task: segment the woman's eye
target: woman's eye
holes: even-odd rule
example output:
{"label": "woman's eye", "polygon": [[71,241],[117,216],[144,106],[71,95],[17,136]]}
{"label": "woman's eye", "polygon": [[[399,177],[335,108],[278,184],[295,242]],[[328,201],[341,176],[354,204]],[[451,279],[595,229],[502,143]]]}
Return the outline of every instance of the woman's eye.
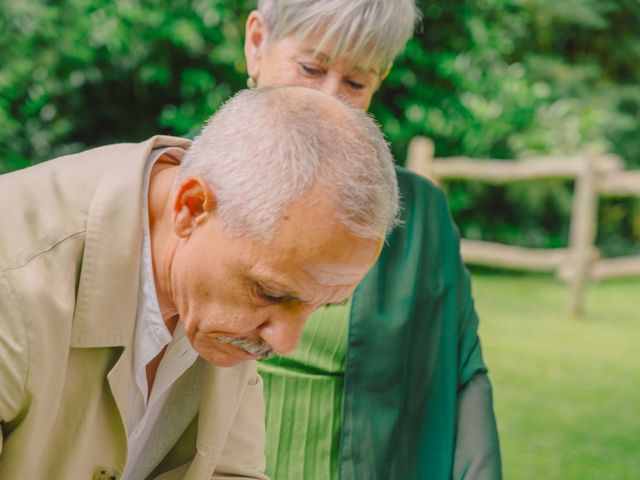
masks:
{"label": "woman's eye", "polygon": [[300,63],[301,68],[303,69],[306,74],[314,76],[319,75],[322,73],[322,69],[313,66],[308,64],[302,63]]}
{"label": "woman's eye", "polygon": [[361,90],[365,88],[365,85],[362,83],[351,80],[347,80],[347,84],[352,88],[356,90]]}

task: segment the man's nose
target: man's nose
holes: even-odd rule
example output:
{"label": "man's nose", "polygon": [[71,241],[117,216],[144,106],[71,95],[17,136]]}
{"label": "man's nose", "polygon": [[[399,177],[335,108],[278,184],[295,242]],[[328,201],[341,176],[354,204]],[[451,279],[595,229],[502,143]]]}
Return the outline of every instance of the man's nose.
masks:
{"label": "man's nose", "polygon": [[262,339],[273,347],[276,352],[281,355],[290,355],[295,352],[301,337],[304,326],[311,311],[306,310],[293,315],[279,315],[270,317],[269,320],[261,325],[259,334]]}

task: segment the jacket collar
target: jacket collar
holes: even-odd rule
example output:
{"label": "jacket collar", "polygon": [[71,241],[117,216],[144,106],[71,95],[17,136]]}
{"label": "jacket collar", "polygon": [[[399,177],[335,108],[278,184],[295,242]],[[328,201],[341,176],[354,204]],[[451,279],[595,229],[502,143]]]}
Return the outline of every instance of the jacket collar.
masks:
{"label": "jacket collar", "polygon": [[189,140],[172,137],[157,136],[138,144],[118,144],[87,152],[83,155],[108,159],[110,166],[106,168],[91,200],[87,217],[85,247],[83,256],[71,338],[72,347],[130,346],[137,306],[141,240],[141,215],[140,208],[145,192],[142,192],[144,167],[151,150],[167,146],[189,147]]}

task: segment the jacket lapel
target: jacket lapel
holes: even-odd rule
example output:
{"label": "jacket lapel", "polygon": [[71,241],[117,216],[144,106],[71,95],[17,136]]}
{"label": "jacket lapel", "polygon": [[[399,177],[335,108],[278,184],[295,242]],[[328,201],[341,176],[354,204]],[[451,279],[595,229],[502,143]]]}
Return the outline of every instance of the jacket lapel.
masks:
{"label": "jacket lapel", "polygon": [[118,144],[86,152],[86,161],[96,162],[96,168],[103,168],[103,173],[90,204],[87,217],[84,254],[82,260],[72,331],[72,347],[84,348],[131,345],[137,304],[142,227],[141,212],[143,197],[143,177],[146,161],[152,149],[167,146],[179,146],[185,148],[191,143],[187,140],[169,137],[155,137],[140,144]]}
{"label": "jacket lapel", "polygon": [[240,404],[240,399],[244,392],[252,367],[254,371],[256,366],[250,362],[246,362],[235,367],[227,368],[220,368],[210,364],[205,364],[202,374],[202,389],[199,412],[198,427],[198,435],[196,445],[196,454],[183,480],[199,480],[203,478],[210,478],[221,455],[228,435]]}

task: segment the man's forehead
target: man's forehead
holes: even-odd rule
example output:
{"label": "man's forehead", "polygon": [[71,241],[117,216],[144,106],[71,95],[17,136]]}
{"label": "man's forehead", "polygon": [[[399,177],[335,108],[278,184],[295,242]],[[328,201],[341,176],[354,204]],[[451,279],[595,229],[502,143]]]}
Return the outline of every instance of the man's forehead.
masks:
{"label": "man's forehead", "polygon": [[348,287],[360,280],[362,276],[362,269],[355,269],[341,268],[341,266],[335,266],[335,268],[327,268],[315,265],[306,268],[296,267],[282,269],[270,267],[264,265],[256,264],[250,271],[251,277],[257,281],[275,287],[293,294],[307,288],[333,288]]}
{"label": "man's forehead", "polygon": [[315,299],[329,293],[338,295],[341,291],[355,288],[372,266],[380,251],[382,240],[364,239],[356,236],[336,219],[332,218],[334,208],[333,201],[327,199],[325,192],[319,189],[314,189],[303,199],[289,206],[277,231],[271,242],[256,244],[254,254],[249,257],[244,255],[247,261],[252,263],[249,269],[251,275],[263,282],[269,282],[276,285],[287,293],[294,294],[306,302],[308,297],[314,303]]}

